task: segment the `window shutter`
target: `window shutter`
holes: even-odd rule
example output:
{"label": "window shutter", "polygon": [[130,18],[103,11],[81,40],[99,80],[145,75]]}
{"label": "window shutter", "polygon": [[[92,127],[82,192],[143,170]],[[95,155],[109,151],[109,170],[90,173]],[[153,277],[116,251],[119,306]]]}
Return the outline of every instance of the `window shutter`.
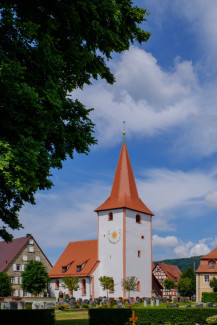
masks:
{"label": "window shutter", "polygon": [[24,270],[25,265],[21,265],[21,271],[25,271]]}
{"label": "window shutter", "polygon": [[16,264],[13,264],[13,270],[16,271]]}
{"label": "window shutter", "polygon": [[20,290],[20,296],[23,297],[23,290]]}

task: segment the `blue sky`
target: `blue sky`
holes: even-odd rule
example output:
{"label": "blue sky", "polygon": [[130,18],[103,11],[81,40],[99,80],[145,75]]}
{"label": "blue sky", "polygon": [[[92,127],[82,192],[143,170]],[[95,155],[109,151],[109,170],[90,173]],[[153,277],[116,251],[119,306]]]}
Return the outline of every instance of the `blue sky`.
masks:
{"label": "blue sky", "polygon": [[62,170],[53,171],[53,181],[55,185],[50,191],[37,193],[36,206],[27,205],[21,210],[20,219],[26,229],[14,232],[16,238],[28,233],[33,235],[52,263],[56,261],[69,241],[93,239],[97,238],[97,217],[94,211],[109,195],[122,143],[122,121],[126,121],[126,141],[140,197],[155,214],[153,218],[153,260],[204,255],[217,246],[217,103],[217,62],[216,58],[217,46],[217,0],[178,0],[174,1],[164,0],[141,0],[134,3],[148,9],[150,15],[142,27],[153,34],[148,42],[142,45],[134,44],[129,51],[115,56],[109,64],[116,78],[116,83],[112,86],[100,80],[71,94],[72,98],[78,98],[89,108],[96,108],[91,116],[96,125],[95,130],[99,145],[92,147],[89,156],[75,154],[74,160],[65,160]]}

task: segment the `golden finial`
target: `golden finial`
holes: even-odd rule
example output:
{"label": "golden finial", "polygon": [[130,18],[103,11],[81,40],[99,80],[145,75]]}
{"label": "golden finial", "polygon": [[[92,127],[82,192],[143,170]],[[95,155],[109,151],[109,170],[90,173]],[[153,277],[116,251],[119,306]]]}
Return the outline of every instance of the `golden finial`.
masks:
{"label": "golden finial", "polygon": [[125,137],[126,133],[125,128],[126,121],[123,121],[123,142],[125,142]]}

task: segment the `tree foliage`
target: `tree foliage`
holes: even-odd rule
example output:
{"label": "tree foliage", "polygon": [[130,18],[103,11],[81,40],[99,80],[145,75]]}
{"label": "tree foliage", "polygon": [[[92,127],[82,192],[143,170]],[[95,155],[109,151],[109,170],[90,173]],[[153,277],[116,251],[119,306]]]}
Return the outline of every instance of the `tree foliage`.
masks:
{"label": "tree foliage", "polygon": [[101,276],[99,279],[101,287],[102,285],[103,290],[106,290],[107,292],[107,299],[108,297],[108,292],[109,290],[112,291],[114,290],[114,282],[112,277],[104,276]]}
{"label": "tree foliage", "polygon": [[122,286],[128,293],[129,298],[130,296],[130,292],[132,291],[136,291],[137,289],[137,278],[134,276],[129,276],[131,277],[126,277],[126,279],[123,279],[122,282]]}
{"label": "tree foliage", "polygon": [[13,291],[11,280],[10,276],[8,274],[4,272],[0,272],[0,297],[7,297],[12,295]]}
{"label": "tree foliage", "polygon": [[164,288],[168,290],[171,290],[175,288],[175,283],[172,279],[168,278],[166,278],[163,283]]}
{"label": "tree foliage", "polygon": [[26,264],[24,272],[22,272],[22,282],[21,286],[23,290],[30,293],[34,295],[37,295],[43,292],[47,287],[48,281],[49,283],[49,278],[48,273],[45,267],[41,262],[31,260]]}
{"label": "tree foliage", "polygon": [[73,291],[77,291],[78,290],[80,286],[79,282],[79,278],[77,277],[71,277],[65,276],[63,279],[63,287],[68,288],[72,293],[72,297],[73,295]]}
{"label": "tree foliage", "polygon": [[217,279],[215,276],[210,280],[210,284],[209,282],[211,288],[213,289],[213,292],[217,292]]}
{"label": "tree foliage", "polygon": [[[182,282],[179,283],[178,281],[178,288],[181,287],[181,291],[185,294],[184,295],[180,292],[180,288],[179,290],[180,294],[184,297],[192,297],[196,292],[196,276],[195,272],[192,267],[189,266],[187,269],[182,272],[180,280],[178,280]],[[185,281],[183,281],[185,280],[181,281],[182,280],[183,279],[189,279]]]}
{"label": "tree foliage", "polygon": [[150,34],[140,29],[138,25],[146,20],[146,10],[132,5],[131,0],[84,0],[63,1],[55,0],[51,1],[43,0],[2,0],[0,6],[0,35],[1,39],[0,52],[0,157],[0,214],[3,224],[0,229],[0,236],[7,241],[13,239],[7,228],[18,229],[22,226],[19,221],[18,214],[25,202],[35,203],[34,196],[37,190],[49,189],[53,185],[50,179],[52,168],[62,168],[62,161],[68,157],[73,158],[74,152],[83,153],[88,153],[90,146],[96,143],[93,133],[94,126],[89,116],[91,110],[86,108],[80,102],[69,97],[70,92],[77,88],[83,88],[84,84],[91,84],[91,79],[103,78],[111,85],[115,80],[107,64],[111,57],[113,52],[120,53],[129,48],[130,43],[147,41]]}

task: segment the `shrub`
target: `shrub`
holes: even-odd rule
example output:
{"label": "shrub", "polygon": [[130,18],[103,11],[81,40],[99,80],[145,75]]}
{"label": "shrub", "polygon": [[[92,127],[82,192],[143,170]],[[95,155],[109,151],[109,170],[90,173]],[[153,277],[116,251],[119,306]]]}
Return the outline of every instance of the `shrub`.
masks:
{"label": "shrub", "polygon": [[89,305],[88,304],[84,304],[83,303],[82,308],[84,308],[88,309],[89,307]]}
{"label": "shrub", "polygon": [[206,303],[207,302],[217,302],[217,292],[202,292],[202,301]]}
{"label": "shrub", "polygon": [[[170,308],[168,309],[148,308],[146,309],[135,309],[136,317],[138,317],[137,325],[158,325],[168,323],[172,325],[184,325],[201,324],[205,324],[208,317],[216,314],[216,309],[206,308],[201,309],[197,308]],[[132,314],[132,310],[127,308],[125,309],[90,309],[89,314],[90,318],[89,325],[130,325],[129,319]]]}
{"label": "shrub", "polygon": [[18,324],[27,325],[31,324],[32,325],[40,325],[38,324],[45,325],[54,325],[55,323],[54,310],[52,309],[36,310],[28,310],[22,309],[24,310],[1,310],[0,313],[0,320],[1,318],[3,324],[6,325]]}

